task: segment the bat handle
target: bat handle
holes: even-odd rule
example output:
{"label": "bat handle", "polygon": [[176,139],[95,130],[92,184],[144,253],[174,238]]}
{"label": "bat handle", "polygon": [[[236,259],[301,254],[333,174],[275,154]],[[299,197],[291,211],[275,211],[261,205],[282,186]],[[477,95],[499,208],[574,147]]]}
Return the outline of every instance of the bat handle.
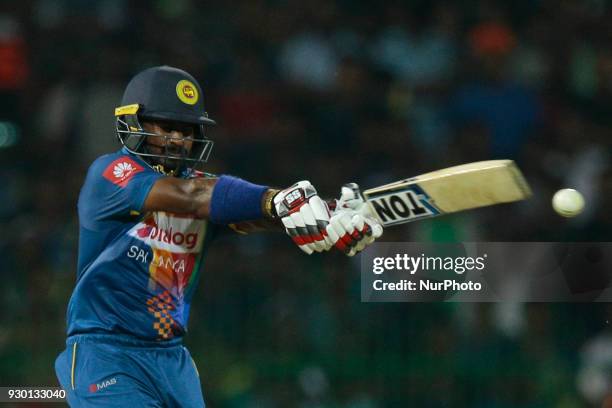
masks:
{"label": "bat handle", "polygon": [[353,182],[349,183],[347,183],[342,186],[341,193],[341,197],[346,201],[355,199],[359,199],[363,200],[363,196],[362,195],[358,184]]}

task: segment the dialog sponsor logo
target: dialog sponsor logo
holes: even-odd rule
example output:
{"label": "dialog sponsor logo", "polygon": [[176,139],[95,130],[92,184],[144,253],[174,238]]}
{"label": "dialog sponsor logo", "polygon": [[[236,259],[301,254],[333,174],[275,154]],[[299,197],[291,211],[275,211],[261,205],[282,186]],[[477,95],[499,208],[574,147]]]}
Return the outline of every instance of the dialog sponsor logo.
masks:
{"label": "dialog sponsor logo", "polygon": [[171,227],[167,229],[161,228],[157,226],[147,226],[137,230],[138,237],[145,238],[162,243],[171,244],[184,247],[188,249],[192,249],[197,245],[199,233],[185,233],[180,231],[176,231]]}

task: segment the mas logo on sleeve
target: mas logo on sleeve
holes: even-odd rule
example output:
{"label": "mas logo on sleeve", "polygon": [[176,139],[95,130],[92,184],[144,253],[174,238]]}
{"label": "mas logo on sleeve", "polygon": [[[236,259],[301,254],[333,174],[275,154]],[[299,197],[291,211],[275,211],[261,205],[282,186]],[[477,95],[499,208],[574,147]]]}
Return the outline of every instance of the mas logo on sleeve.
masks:
{"label": "mas logo on sleeve", "polygon": [[121,187],[125,187],[131,178],[138,173],[144,170],[144,168],[133,160],[128,157],[121,157],[108,165],[103,174],[104,178]]}

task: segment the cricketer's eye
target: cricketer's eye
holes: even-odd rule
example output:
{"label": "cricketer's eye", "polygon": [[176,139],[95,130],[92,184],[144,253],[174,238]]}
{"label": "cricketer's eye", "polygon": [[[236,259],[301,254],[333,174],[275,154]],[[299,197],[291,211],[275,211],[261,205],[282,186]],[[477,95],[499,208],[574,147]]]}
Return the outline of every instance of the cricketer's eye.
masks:
{"label": "cricketer's eye", "polygon": [[183,135],[186,136],[193,136],[194,134],[194,128],[191,126],[186,126],[182,131]]}
{"label": "cricketer's eye", "polygon": [[161,128],[164,132],[171,133],[174,129],[175,131],[174,126],[168,123],[169,124],[161,124],[160,126]]}
{"label": "cricketer's eye", "polygon": [[194,127],[190,125],[185,124],[168,122],[169,123],[161,123],[160,126],[163,131],[167,133],[171,133],[175,131],[180,133],[185,136],[192,136],[194,133]]}

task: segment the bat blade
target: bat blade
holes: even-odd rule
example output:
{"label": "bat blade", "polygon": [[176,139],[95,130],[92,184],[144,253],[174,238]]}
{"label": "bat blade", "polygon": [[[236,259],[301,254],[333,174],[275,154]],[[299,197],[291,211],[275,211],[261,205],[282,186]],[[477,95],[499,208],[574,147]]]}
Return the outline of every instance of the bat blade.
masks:
{"label": "bat blade", "polygon": [[531,189],[516,164],[511,160],[491,160],[456,166],[435,171],[366,190],[362,193],[372,212],[384,226],[396,225],[436,216],[470,209],[523,200],[531,196]]}

